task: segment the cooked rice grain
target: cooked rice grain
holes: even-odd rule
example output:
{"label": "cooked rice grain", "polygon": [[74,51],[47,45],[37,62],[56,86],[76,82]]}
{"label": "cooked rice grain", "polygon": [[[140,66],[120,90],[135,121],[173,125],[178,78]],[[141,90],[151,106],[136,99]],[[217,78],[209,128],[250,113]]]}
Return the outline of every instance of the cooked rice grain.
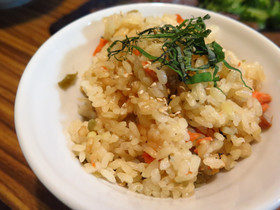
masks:
{"label": "cooked rice grain", "polygon": [[[104,36],[109,42],[93,59],[93,63],[89,70],[84,73],[81,86],[87,98],[80,111],[84,117],[95,118],[95,124],[93,130],[87,130],[88,121],[75,120],[69,127],[69,133],[73,142],[72,150],[88,173],[92,173],[109,181],[127,187],[129,190],[151,196],[164,198],[169,197],[177,198],[191,196],[194,192],[194,185],[197,180],[200,184],[203,176],[213,175],[224,169],[229,170],[237,164],[237,160],[250,156],[251,152],[251,141],[260,140],[261,129],[258,124],[262,111],[260,103],[252,97],[252,91],[244,87],[238,72],[229,70],[222,63],[218,64],[220,69],[219,75],[221,79],[217,84],[223,92],[213,87],[212,83],[200,83],[187,86],[180,81],[175,73],[166,67],[158,70],[159,64],[148,62],[147,67],[156,74],[157,81],[145,73],[141,63],[147,61],[146,57],[132,54],[127,55],[127,61],[118,61],[113,58],[108,61],[106,49],[112,41],[134,35],[139,31],[166,23],[176,25],[176,15],[165,15],[161,17],[144,17],[138,12],[133,11],[126,14],[115,14],[104,19],[105,30]],[[242,72],[247,84],[258,90],[264,77],[263,68],[257,63],[251,63],[240,61],[234,53],[225,50],[226,60],[234,66],[240,65]],[[159,56],[161,52],[161,43],[148,40],[143,40],[138,44],[148,52]],[[197,140],[191,141],[188,131],[195,132],[197,128],[201,134],[200,138],[209,137],[212,139],[199,142]],[[217,26],[211,26],[213,32],[206,41],[211,42],[219,30]],[[193,65],[198,66],[205,64],[205,57],[199,57]]]}

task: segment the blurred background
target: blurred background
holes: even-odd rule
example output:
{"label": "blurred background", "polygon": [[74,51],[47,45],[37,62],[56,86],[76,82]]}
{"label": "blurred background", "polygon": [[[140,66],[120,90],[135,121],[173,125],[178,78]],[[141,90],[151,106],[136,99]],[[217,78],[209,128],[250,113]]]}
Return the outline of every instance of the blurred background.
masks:
{"label": "blurred background", "polygon": [[181,4],[204,8],[224,14],[241,21],[257,30],[277,45],[280,46],[280,4],[279,0],[156,0],[90,0],[0,0],[0,209],[69,209],[51,194],[41,183],[29,167],[20,149],[15,131],[14,120],[14,103],[18,84],[22,74],[29,60],[37,50],[50,36],[69,23],[78,18],[92,12],[105,8],[117,5],[123,4],[145,2],[160,2]]}
{"label": "blurred background", "polygon": [[[237,19],[258,30],[280,30],[280,0],[190,0],[152,1],[148,1],[149,2],[169,2],[194,6],[206,9],[225,14],[235,19]],[[132,0],[110,0],[98,1],[90,1],[81,7],[75,12],[71,13],[68,17],[70,21],[80,16],[97,10],[101,8],[121,4],[142,2],[144,1]],[[67,22],[65,18],[51,29],[55,30],[53,32],[59,27],[59,23],[63,24],[63,20]]]}
{"label": "blurred background", "polygon": [[[94,11],[100,10],[100,9],[117,5],[132,3],[147,2],[165,2],[172,3],[189,5],[206,9],[222,13],[231,17],[239,20],[245,23],[258,30],[280,30],[280,0],[145,0],[91,0],[86,2],[68,15],[62,18],[56,25],[51,28],[52,32],[53,33],[68,22],[76,19],[84,15]],[[29,7],[37,2],[41,2],[38,0],[18,0],[0,0],[0,5],[1,13],[6,13],[13,12],[12,8],[19,7],[25,4],[29,3]],[[55,2],[59,3],[61,1],[57,0],[57,1],[45,2],[48,4],[55,4]]]}

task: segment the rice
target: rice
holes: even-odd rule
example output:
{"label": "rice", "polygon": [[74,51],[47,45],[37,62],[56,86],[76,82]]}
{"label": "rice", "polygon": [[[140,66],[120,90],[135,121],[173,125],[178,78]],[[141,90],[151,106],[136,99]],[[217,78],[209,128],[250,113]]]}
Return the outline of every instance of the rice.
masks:
{"label": "rice", "polygon": [[[155,197],[169,197],[178,198],[192,195],[197,184],[203,182],[208,175],[213,175],[222,170],[230,170],[236,165],[238,160],[250,156],[251,152],[251,143],[260,140],[261,129],[259,123],[263,112],[259,101],[252,97],[252,90],[244,87],[238,72],[229,70],[223,64],[219,64],[221,69],[219,73],[221,80],[217,83],[221,90],[216,89],[211,82],[207,82],[188,85],[181,82],[173,71],[166,67],[158,70],[158,64],[149,63],[143,55],[128,54],[126,60],[107,59],[107,49],[111,41],[135,35],[137,31],[167,23],[177,25],[176,15],[165,15],[161,17],[143,17],[137,10],[126,14],[115,14],[104,19],[105,30],[104,38],[109,41],[93,59],[93,64],[84,74],[80,85],[87,98],[86,105],[81,107],[80,111],[81,115],[88,118],[84,121],[76,120],[69,127],[69,133],[74,144],[71,149],[87,172],[127,188],[132,191]],[[260,89],[264,74],[261,65],[257,63],[249,63],[239,60],[234,53],[226,50],[225,53],[227,62],[234,66],[239,66],[247,83],[256,90]],[[148,52],[160,56],[161,43],[144,40],[138,44]],[[144,71],[141,62],[145,62],[157,79],[154,79]],[[194,65],[199,66],[205,63],[205,58],[198,58]],[[191,141],[190,133],[200,133],[200,138]],[[89,131],[89,124],[94,122],[94,127]],[[208,41],[212,41],[215,35],[211,34]],[[218,33],[218,27],[212,26],[215,32]]]}

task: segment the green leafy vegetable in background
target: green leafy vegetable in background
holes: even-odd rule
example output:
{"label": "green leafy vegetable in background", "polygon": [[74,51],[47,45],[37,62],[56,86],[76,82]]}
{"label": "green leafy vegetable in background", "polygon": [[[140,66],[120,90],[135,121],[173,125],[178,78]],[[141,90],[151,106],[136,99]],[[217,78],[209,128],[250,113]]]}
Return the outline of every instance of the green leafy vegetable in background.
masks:
{"label": "green leafy vegetable in background", "polygon": [[[206,28],[204,21],[211,18],[208,14],[203,17],[192,18],[184,20],[181,24],[174,26],[167,24],[160,27],[149,28],[139,33],[134,37],[127,37],[123,40],[117,40],[113,42],[107,50],[109,59],[113,56],[120,61],[126,59],[127,53],[132,53],[134,49],[138,50],[141,54],[153,62],[160,62],[161,66],[167,66],[176,72],[185,84],[193,84],[203,82],[213,82],[215,87],[217,87],[217,83],[220,79],[217,74],[219,70],[218,63],[223,62],[226,67],[232,70],[239,72],[242,81],[245,86],[252,89],[246,85],[242,77],[242,74],[240,70],[233,67],[224,60],[224,55],[223,48],[215,41],[209,44],[206,44],[204,39],[211,33],[211,30]],[[137,45],[137,42],[142,39],[146,39],[163,40],[162,50],[163,52],[159,58],[150,54]],[[196,67],[192,66],[192,60],[194,55],[205,56],[208,58],[208,62],[202,66]]]}
{"label": "green leafy vegetable in background", "polygon": [[258,23],[260,29],[280,29],[280,4],[279,0],[200,0],[199,6],[207,9],[219,12],[231,13],[239,16],[241,20],[245,21],[249,21]]}

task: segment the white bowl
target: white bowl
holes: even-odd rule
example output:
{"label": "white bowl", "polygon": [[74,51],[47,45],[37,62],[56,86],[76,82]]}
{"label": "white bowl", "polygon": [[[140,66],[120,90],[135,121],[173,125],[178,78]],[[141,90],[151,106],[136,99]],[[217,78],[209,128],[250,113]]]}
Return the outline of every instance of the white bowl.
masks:
{"label": "white bowl", "polygon": [[[32,169],[41,181],[53,194],[70,207],[76,209],[203,209],[271,209],[280,205],[280,169],[279,165],[280,159],[279,151],[280,145],[279,137],[280,133],[279,94],[280,86],[280,51],[277,46],[257,32],[238,22],[218,14],[200,9],[181,5],[157,3],[144,3],[120,6],[107,9],[90,14],[72,23],[58,32],[42,45],[27,66],[21,79],[16,98],[15,115],[16,129],[21,148]],[[234,51],[240,58],[252,61],[259,61],[264,67],[267,78],[264,84],[263,90],[271,94],[273,98],[270,111],[273,116],[273,127],[263,134],[263,141],[253,146],[253,151],[250,157],[239,162],[235,168],[229,172],[221,173],[210,183],[202,187],[196,189],[195,194],[189,198],[176,200],[170,199],[156,199],[133,193],[121,187],[112,184],[85,173],[68,148],[67,126],[71,120],[78,118],[77,107],[78,86],[72,87],[65,92],[58,88],[57,83],[65,74],[87,69],[90,65],[92,53],[103,33],[103,27],[101,19],[115,13],[130,11],[136,9],[146,16],[179,13],[185,18],[192,16],[202,16],[209,12],[212,18],[207,24],[215,24],[221,28],[217,38],[224,48]]]}

